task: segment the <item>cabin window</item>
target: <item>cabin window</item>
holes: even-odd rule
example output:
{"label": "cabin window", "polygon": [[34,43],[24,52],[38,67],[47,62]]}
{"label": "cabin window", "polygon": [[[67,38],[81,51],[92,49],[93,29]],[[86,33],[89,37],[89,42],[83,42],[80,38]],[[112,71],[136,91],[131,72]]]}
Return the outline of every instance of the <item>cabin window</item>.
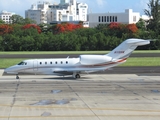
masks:
{"label": "cabin window", "polygon": [[57,64],[57,61],[54,63]]}
{"label": "cabin window", "polygon": [[17,64],[19,65],[26,65],[26,62],[21,62],[19,63]]}
{"label": "cabin window", "polygon": [[47,62],[44,63],[47,64]]}
{"label": "cabin window", "polygon": [[40,66],[42,63],[43,62],[40,62]]}
{"label": "cabin window", "polygon": [[62,60],[61,63],[62,64],[63,64]]}
{"label": "cabin window", "polygon": [[23,63],[24,62],[20,62],[19,64],[18,62],[18,65],[22,65]]}
{"label": "cabin window", "polygon": [[52,64],[52,62],[49,63]]}
{"label": "cabin window", "polygon": [[68,64],[68,61],[66,61],[66,64]]}

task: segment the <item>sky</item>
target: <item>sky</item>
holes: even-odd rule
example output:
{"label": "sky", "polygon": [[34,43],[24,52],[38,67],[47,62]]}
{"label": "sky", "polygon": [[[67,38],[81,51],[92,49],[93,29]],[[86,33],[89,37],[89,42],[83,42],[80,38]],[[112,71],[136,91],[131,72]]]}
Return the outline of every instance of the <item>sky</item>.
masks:
{"label": "sky", "polygon": [[[138,12],[142,15],[144,15],[144,9],[148,9],[147,3],[149,3],[149,0],[77,0],[77,2],[81,2],[86,3],[88,4],[89,8],[88,12],[97,13],[106,13],[110,12],[111,13],[124,12],[126,8],[127,9],[133,9],[133,12]],[[52,3],[60,3],[60,0],[0,0],[0,11],[4,10],[9,12],[13,12],[17,14],[23,16],[21,17],[25,17],[25,10],[26,10],[30,9],[32,4],[36,4],[39,1],[48,1]]]}

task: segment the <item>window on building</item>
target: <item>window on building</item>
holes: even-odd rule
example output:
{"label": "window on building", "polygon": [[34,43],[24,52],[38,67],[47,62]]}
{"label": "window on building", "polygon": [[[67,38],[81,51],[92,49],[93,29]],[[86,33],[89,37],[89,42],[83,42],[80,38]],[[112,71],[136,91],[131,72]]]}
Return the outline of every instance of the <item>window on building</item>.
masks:
{"label": "window on building", "polygon": [[117,16],[115,16],[115,22],[117,22]]}
{"label": "window on building", "polygon": [[109,22],[109,16],[107,16],[107,22]]}
{"label": "window on building", "polygon": [[63,15],[62,17],[62,21],[67,21],[67,15]]}
{"label": "window on building", "polygon": [[110,16],[110,22],[112,22],[112,16]]}
{"label": "window on building", "polygon": [[102,17],[102,23],[103,21],[103,15]]}
{"label": "window on building", "polygon": [[99,15],[99,22],[101,22],[101,17]]}
{"label": "window on building", "polygon": [[106,22],[106,16],[104,16],[104,22]]}
{"label": "window on building", "polygon": [[115,22],[115,19],[113,15],[113,22]]}
{"label": "window on building", "polygon": [[133,22],[136,22],[136,16],[133,16]]}

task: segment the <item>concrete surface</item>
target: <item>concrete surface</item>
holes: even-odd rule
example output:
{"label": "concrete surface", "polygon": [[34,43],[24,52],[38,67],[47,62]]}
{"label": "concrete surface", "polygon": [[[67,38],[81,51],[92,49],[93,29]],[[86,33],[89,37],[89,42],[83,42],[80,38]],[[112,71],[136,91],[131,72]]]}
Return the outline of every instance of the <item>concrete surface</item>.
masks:
{"label": "concrete surface", "polygon": [[[153,74],[143,74],[139,75],[131,74],[113,74],[109,75],[101,74],[92,75],[85,75],[80,79],[76,80],[72,78],[63,78],[51,76],[47,76],[37,75],[36,76],[30,75],[29,76],[21,75],[19,80],[15,80],[15,76],[0,76],[0,120],[65,120],[160,120],[160,76]],[[62,103],[58,104],[57,100],[61,100]],[[67,102],[63,104],[64,101],[68,101]],[[57,92],[52,92],[55,90]]]}

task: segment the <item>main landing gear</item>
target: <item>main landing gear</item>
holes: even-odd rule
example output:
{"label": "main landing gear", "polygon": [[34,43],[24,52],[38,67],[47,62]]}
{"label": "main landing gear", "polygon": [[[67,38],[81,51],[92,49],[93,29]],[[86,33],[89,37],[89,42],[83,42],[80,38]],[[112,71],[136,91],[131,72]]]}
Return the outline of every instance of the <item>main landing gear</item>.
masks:
{"label": "main landing gear", "polygon": [[16,79],[19,79],[18,73],[16,76]]}
{"label": "main landing gear", "polygon": [[80,78],[80,74],[76,74],[75,78]]}
{"label": "main landing gear", "polygon": [[80,78],[80,74],[76,73],[73,73],[73,78],[77,78],[75,79]]}

